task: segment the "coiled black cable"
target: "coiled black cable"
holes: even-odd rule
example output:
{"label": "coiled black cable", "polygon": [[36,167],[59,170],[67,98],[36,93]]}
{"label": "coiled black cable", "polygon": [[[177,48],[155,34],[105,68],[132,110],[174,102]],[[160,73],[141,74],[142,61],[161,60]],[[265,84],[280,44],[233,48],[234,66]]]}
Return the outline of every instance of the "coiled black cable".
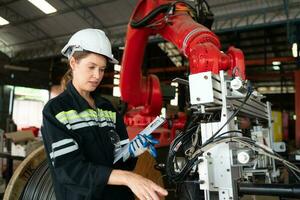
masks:
{"label": "coiled black cable", "polygon": [[23,192],[19,199],[20,200],[56,200],[50,172],[48,165],[48,163],[45,159],[45,161],[41,163],[39,167],[35,170],[27,183]]}

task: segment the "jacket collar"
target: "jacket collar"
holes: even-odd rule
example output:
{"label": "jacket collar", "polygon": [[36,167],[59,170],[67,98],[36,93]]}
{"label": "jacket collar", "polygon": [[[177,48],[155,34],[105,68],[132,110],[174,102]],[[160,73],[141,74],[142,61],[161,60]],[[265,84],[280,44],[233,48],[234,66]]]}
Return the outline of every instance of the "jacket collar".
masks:
{"label": "jacket collar", "polygon": [[[78,92],[71,81],[69,81],[66,88],[67,91],[71,96],[73,100],[74,104],[74,109],[79,113],[87,109],[92,109],[92,108],[88,103]],[[95,101],[95,104],[97,108],[103,106],[103,104],[108,104],[108,102],[104,100],[101,96],[102,95],[97,95],[100,93],[97,88],[95,91],[91,92],[91,95]]]}
{"label": "jacket collar", "polygon": [[71,96],[74,103],[74,108],[77,112],[81,112],[87,109],[89,109],[91,108],[87,101],[80,95],[74,86],[72,82],[73,81],[69,81],[66,88],[67,88],[67,91]]}

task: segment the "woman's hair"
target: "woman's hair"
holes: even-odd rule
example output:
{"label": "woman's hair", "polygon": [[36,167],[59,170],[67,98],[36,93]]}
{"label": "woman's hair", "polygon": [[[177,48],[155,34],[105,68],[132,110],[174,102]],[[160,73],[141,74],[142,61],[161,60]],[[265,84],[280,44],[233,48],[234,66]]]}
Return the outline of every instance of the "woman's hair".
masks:
{"label": "woman's hair", "polygon": [[[73,79],[72,70],[70,66],[70,62],[68,65],[69,68],[62,78],[61,81],[61,89],[64,90],[66,89],[67,83]],[[73,53],[72,57],[74,57],[74,58],[77,62],[84,58],[88,56],[91,52],[87,51],[77,51]]]}

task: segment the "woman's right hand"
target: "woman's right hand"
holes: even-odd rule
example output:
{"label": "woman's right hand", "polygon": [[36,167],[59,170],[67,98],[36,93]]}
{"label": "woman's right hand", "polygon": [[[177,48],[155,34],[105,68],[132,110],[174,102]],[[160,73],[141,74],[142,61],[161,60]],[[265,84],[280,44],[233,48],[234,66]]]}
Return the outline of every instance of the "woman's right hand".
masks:
{"label": "woman's right hand", "polygon": [[165,189],[156,184],[152,181],[139,175],[132,172],[120,170],[113,170],[108,181],[108,184],[115,185],[124,185],[128,186],[135,195],[141,200],[159,200],[161,196],[165,196],[169,193]]}
{"label": "woman's right hand", "polygon": [[131,173],[129,174],[128,175],[128,181],[127,185],[137,197],[141,200],[159,200],[161,196],[165,196],[168,194],[167,190],[166,190],[153,182],[152,181],[141,176],[137,174],[129,172]]}

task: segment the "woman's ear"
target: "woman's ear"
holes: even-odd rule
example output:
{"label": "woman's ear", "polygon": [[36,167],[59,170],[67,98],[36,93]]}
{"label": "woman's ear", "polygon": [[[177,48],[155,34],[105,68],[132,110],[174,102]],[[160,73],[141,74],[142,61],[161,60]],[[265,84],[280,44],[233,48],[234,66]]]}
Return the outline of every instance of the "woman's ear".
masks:
{"label": "woman's ear", "polygon": [[71,69],[74,70],[76,63],[76,61],[74,57],[72,56],[69,61]]}

